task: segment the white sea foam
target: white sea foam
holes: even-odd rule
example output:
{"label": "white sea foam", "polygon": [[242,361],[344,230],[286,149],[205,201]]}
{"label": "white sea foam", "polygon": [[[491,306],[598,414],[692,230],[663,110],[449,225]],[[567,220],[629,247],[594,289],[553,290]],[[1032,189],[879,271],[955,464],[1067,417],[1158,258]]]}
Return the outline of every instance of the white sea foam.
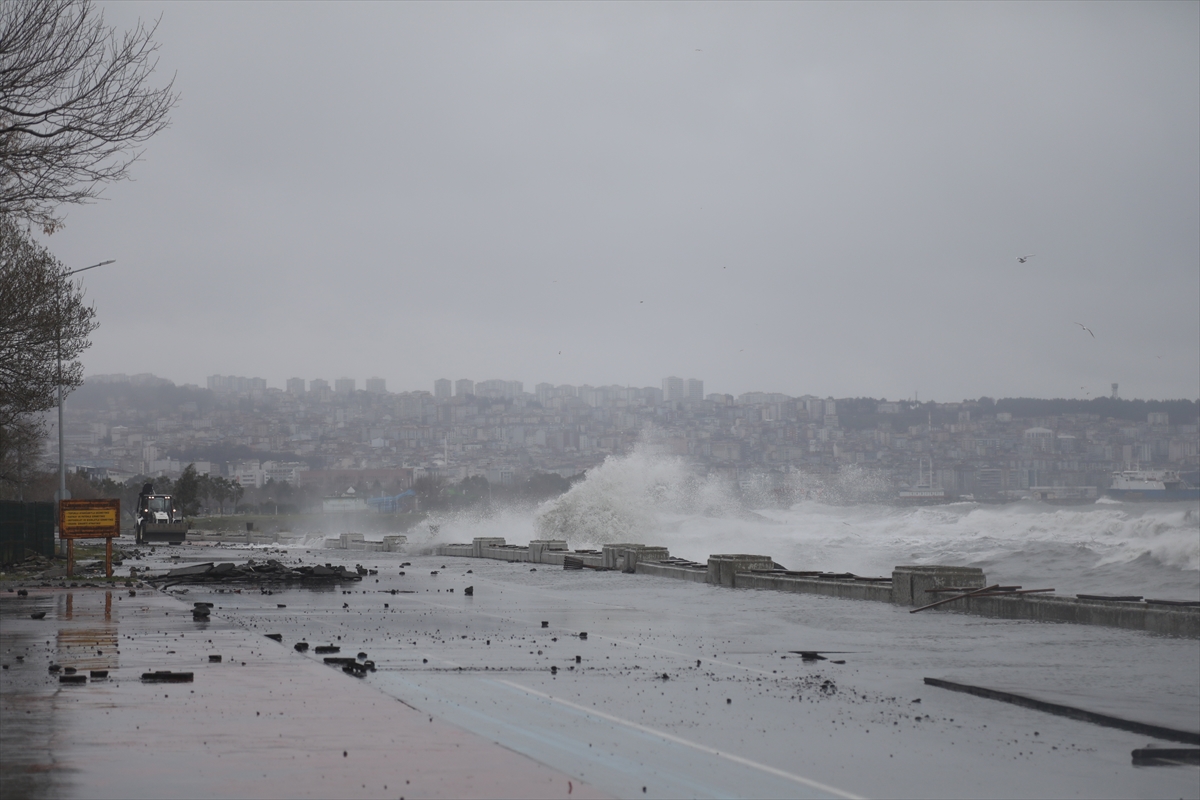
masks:
{"label": "white sea foam", "polygon": [[804,499],[786,508],[768,508],[755,501],[779,498],[779,488],[741,487],[714,477],[698,477],[682,459],[654,455],[646,448],[631,455],[609,459],[567,493],[543,504],[532,514],[513,511],[482,519],[457,518],[444,521],[437,540],[462,542],[481,535],[503,536],[512,544],[535,538],[565,538],[574,549],[627,540],[669,547],[671,554],[702,561],[713,552],[759,552],[790,568],[848,571],[866,575],[887,575],[899,564],[957,564],[983,567],[991,579],[1062,592],[1092,592],[1200,599],[1200,503],[1109,503],[1064,507],[1026,501],[1000,506],[964,502],[932,507],[900,508],[879,504],[842,504],[878,492],[878,478],[866,471],[852,470],[826,481],[798,475],[783,487],[789,496],[832,498],[840,503]]}

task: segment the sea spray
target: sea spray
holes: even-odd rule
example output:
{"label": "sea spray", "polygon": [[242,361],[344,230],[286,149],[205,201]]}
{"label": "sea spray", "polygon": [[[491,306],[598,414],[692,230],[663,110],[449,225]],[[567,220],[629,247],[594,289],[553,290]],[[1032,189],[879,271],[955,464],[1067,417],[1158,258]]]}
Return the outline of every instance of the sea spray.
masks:
{"label": "sea spray", "polygon": [[716,476],[703,477],[692,474],[683,458],[655,455],[650,447],[639,447],[632,455],[609,458],[563,495],[545,502],[535,514],[536,531],[541,538],[562,538],[592,545],[624,541],[639,541],[661,529],[661,513],[694,513],[711,516],[724,516],[735,512],[741,505],[730,492],[727,483]]}

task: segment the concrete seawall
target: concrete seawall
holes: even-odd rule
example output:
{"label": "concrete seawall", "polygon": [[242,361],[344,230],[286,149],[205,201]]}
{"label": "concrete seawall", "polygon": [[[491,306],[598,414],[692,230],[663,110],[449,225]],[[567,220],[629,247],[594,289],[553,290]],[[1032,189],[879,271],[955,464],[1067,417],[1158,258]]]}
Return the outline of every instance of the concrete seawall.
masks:
{"label": "concrete seawall", "polygon": [[[790,571],[781,568],[768,556],[748,554],[715,554],[704,564],[671,557],[666,548],[627,543],[605,545],[602,551],[588,550],[570,551],[562,540],[535,540],[527,546],[509,545],[499,538],[478,538],[470,544],[442,545],[437,552],[445,556],[476,557],[512,562],[526,562],[580,569],[610,570],[743,589],[767,590],[893,603],[916,608],[954,596],[954,589],[975,590],[988,586],[986,575],[979,568],[929,565],[897,566],[890,578],[864,578],[847,574]],[[1100,625],[1186,638],[1200,638],[1200,607],[1056,596],[1049,594],[1008,594],[956,599],[920,613],[956,612],[1003,619]]]}

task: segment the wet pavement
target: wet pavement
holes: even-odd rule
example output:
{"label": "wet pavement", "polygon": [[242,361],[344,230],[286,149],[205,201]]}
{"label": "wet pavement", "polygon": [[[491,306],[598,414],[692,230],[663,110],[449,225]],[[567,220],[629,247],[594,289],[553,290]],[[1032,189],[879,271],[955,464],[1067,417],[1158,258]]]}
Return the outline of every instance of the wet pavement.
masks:
{"label": "wet pavement", "polygon": [[[1013,691],[1146,722],[1195,730],[1200,716],[1200,643],[1105,628],[996,620],[942,613],[912,615],[889,604],[718,588],[633,574],[581,572],[484,560],[360,552],[160,547],[153,566],[167,567],[169,553],[183,554],[182,563],[273,557],[286,563],[361,563],[379,573],[336,588],[274,591],[193,585],[184,593],[36,590],[25,599],[1,592],[4,741],[5,796],[478,796],[767,797],[907,796],[936,797],[1197,797],[1200,773],[1195,767],[1132,767],[1134,748],[1177,745],[922,685],[925,675]],[[107,665],[111,678],[83,686],[59,686],[45,670],[50,662]],[[360,679],[324,664],[316,645],[340,646],[339,658],[365,654],[377,667]],[[139,675],[149,669],[194,670],[195,684],[142,685]],[[192,602],[214,603],[210,622],[192,620]],[[805,661],[789,650],[824,650],[826,661]],[[43,608],[46,620],[29,620],[29,611]]]}
{"label": "wet pavement", "polygon": [[[167,797],[605,797],[578,780],[429,715],[219,617],[205,623],[193,622],[190,606],[151,590],[128,591],[31,589],[28,597],[0,596],[0,650],[5,665],[0,686],[4,797],[162,798]],[[106,668],[109,677],[66,686],[47,670],[50,663],[76,667],[79,675]],[[153,670],[191,671],[192,683],[144,683],[139,676]],[[47,610],[44,620],[29,619],[35,610]]]}

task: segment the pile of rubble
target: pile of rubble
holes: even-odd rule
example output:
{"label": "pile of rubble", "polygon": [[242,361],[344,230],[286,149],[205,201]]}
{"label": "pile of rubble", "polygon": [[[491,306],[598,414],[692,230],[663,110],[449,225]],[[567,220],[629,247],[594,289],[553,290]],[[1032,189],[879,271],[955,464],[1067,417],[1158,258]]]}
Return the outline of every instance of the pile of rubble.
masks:
{"label": "pile of rubble", "polygon": [[341,565],[335,566],[331,564],[308,566],[288,567],[273,558],[259,563],[252,559],[240,566],[230,562],[216,564],[209,562],[182,567],[157,576],[143,576],[144,580],[161,588],[182,584],[239,583],[290,583],[338,583],[348,581],[360,581],[367,570],[360,567],[352,571]]}

